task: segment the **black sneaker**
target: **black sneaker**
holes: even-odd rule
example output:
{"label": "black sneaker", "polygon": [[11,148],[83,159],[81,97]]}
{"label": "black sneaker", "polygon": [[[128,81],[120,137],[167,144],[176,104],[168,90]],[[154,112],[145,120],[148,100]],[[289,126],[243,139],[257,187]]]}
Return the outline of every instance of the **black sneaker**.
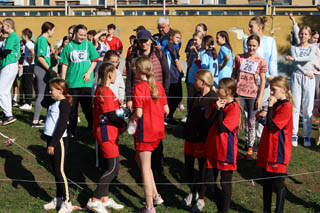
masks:
{"label": "black sneaker", "polygon": [[17,101],[13,100],[12,101],[12,106],[15,107],[19,107],[20,106]]}
{"label": "black sneaker", "polygon": [[32,126],[34,128],[43,128],[44,126],[44,124],[39,122],[37,123],[32,123],[31,127]]}
{"label": "black sneaker", "polygon": [[2,124],[3,126],[8,125],[16,121],[16,118],[14,116],[10,116],[8,117],[4,117],[2,120]]}

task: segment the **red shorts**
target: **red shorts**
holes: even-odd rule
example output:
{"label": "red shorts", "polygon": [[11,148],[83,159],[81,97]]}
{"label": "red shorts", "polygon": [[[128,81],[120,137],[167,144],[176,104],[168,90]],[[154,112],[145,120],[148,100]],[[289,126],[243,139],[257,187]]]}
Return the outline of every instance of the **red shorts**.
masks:
{"label": "red shorts", "polygon": [[203,142],[191,142],[185,141],[184,146],[184,155],[191,155],[195,158],[206,158],[205,151],[205,143]]}
{"label": "red shorts", "polygon": [[135,149],[138,151],[152,151],[157,148],[161,140],[160,138],[159,140],[152,142],[140,142],[136,141],[135,144]]}

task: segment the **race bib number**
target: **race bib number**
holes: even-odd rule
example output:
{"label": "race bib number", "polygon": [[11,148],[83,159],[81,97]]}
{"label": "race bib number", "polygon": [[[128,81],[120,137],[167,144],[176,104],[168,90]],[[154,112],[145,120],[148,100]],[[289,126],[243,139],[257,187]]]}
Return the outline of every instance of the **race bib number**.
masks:
{"label": "race bib number", "polygon": [[76,50],[72,51],[70,55],[72,63],[73,62],[79,63],[80,62],[87,61],[88,59],[87,51],[83,50]]}
{"label": "race bib number", "polygon": [[310,55],[311,49],[312,48],[296,48],[296,55],[299,57],[305,57]]}
{"label": "race bib number", "polygon": [[246,72],[252,74],[256,74],[256,73],[258,66],[258,64],[260,63],[256,62],[246,59],[245,58],[242,62],[240,67],[240,71]]}

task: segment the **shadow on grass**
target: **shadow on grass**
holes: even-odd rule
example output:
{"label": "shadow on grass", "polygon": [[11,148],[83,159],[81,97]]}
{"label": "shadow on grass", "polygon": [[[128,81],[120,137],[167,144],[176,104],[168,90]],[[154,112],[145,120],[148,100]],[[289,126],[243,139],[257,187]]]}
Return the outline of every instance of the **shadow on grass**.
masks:
{"label": "shadow on grass", "polygon": [[[20,155],[16,155],[11,152],[12,151],[4,150],[0,150],[0,157],[5,159],[4,167],[5,169],[6,176],[11,179],[25,179],[23,180],[35,181],[35,178],[33,174],[22,165],[22,161],[23,159]],[[47,192],[43,189],[35,182],[24,182],[16,181],[12,180],[12,185],[15,189],[16,188],[20,185],[32,196],[36,198],[39,198],[46,201],[50,201],[51,199]]]}
{"label": "shadow on grass", "polygon": [[177,138],[177,139],[184,138],[184,127],[185,123],[181,122],[177,122],[177,125],[171,125],[165,126],[165,130],[166,134],[169,134]]}

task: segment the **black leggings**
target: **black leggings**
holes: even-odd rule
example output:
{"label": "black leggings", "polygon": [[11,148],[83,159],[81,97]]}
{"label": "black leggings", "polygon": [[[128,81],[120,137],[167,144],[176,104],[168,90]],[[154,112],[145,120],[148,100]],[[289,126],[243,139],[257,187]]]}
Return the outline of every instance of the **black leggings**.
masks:
{"label": "black leggings", "polygon": [[82,109],[82,110],[85,115],[86,119],[88,123],[88,129],[92,129],[93,118],[92,97],[92,88],[88,88],[85,87],[81,88],[71,88],[69,89],[69,93],[72,97],[72,104],[70,116],[69,132],[75,135],[76,133],[78,118],[78,105],[80,102]]}
{"label": "black leggings", "polygon": [[[188,183],[194,183],[205,182],[206,162],[206,158],[196,158],[198,159],[199,175],[195,177],[195,171],[194,167],[195,159],[192,155],[186,155],[184,156],[185,160],[185,176]],[[198,192],[199,194],[199,198],[202,199],[204,198],[206,191],[206,185],[204,184],[188,184],[192,193],[194,193]]]}
{"label": "black leggings", "polygon": [[26,103],[30,105],[32,104],[32,100],[33,90],[32,91],[33,83],[33,79],[34,79],[33,75],[34,65],[29,65],[31,66],[23,66],[22,82],[21,82],[25,104]]}
{"label": "black leggings", "polygon": [[182,91],[182,84],[180,78],[178,83],[171,83],[169,87],[168,101],[169,111],[168,118],[171,119],[172,119],[175,112],[182,99],[183,92]]}
{"label": "black leggings", "polygon": [[99,183],[95,191],[93,196],[98,199],[101,199],[101,197],[108,196],[109,192],[109,188],[110,184],[114,178],[118,175],[119,169],[119,157],[114,157],[116,158],[103,158],[100,165],[103,172],[103,173],[99,180]]}
{"label": "black leggings", "polygon": [[[52,166],[54,175],[55,176],[56,186],[56,197],[62,197],[63,199],[64,200],[68,202],[69,200],[69,191],[67,178],[64,171],[64,166],[67,152],[68,142],[68,138],[66,137],[61,139],[58,144],[54,147],[54,154],[53,156],[49,155],[50,162]],[[51,137],[47,136],[47,146],[51,140]]]}
{"label": "black leggings", "polygon": [[159,176],[163,176],[164,174],[164,162],[163,145],[163,140],[161,140],[157,148],[154,149],[152,153],[151,160],[151,165],[153,173],[155,177]]}
{"label": "black leggings", "polygon": [[286,195],[286,191],[284,183],[284,177],[282,177],[286,174],[267,172],[264,168],[262,172],[263,174],[263,178],[272,178],[270,179],[264,179],[263,182],[263,200],[264,212],[267,213],[271,213],[272,196],[273,188],[275,189],[276,195],[276,207],[275,212],[278,213],[283,212],[285,199]]}
{"label": "black leggings", "polygon": [[209,182],[217,182],[217,178],[220,171],[221,180],[220,178],[220,181],[222,190],[219,190],[216,184],[208,184],[208,188],[214,193],[214,197],[216,198],[216,203],[218,210],[219,213],[227,213],[230,207],[232,192],[232,183],[231,183],[233,175],[233,171],[227,171],[215,169],[210,168],[212,169],[207,169],[206,176],[206,181]]}

